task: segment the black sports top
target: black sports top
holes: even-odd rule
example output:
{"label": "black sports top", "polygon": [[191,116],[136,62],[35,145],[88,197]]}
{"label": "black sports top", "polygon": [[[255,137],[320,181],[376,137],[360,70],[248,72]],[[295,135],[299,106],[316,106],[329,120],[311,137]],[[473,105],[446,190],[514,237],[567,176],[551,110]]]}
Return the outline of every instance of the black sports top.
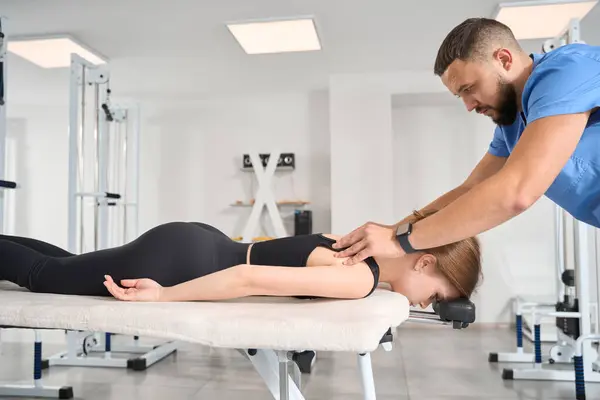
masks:
{"label": "black sports top", "polygon": [[[312,251],[317,247],[325,247],[334,251],[342,251],[333,248],[332,245],[337,241],[320,234],[308,234],[281,238],[259,242],[253,244],[250,253],[250,264],[259,265],[284,266],[291,267],[302,267],[306,266],[307,260]],[[365,297],[369,296],[374,291],[378,284],[380,272],[379,267],[375,260],[371,257],[364,260],[369,267],[374,277],[374,283],[372,289]]]}

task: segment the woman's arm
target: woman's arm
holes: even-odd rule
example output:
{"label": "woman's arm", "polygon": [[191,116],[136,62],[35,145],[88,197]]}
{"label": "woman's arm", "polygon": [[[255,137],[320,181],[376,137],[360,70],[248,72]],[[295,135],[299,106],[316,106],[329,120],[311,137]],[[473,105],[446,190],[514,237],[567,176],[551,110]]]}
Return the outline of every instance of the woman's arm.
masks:
{"label": "woman's arm", "polygon": [[373,275],[368,266],[363,263],[352,266],[284,267],[252,265],[243,264],[199,278],[170,287],[162,288],[159,301],[184,301],[207,300],[220,300],[259,295],[276,296],[311,296],[350,299],[363,298],[373,287]]}

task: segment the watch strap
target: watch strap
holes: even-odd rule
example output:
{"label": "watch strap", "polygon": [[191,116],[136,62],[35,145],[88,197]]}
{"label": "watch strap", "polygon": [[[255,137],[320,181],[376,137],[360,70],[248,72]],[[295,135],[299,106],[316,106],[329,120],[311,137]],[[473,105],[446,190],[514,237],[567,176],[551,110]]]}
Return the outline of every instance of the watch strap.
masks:
{"label": "watch strap", "polygon": [[405,253],[408,254],[415,253],[417,250],[413,248],[409,241],[409,235],[407,234],[397,235],[397,240]]}

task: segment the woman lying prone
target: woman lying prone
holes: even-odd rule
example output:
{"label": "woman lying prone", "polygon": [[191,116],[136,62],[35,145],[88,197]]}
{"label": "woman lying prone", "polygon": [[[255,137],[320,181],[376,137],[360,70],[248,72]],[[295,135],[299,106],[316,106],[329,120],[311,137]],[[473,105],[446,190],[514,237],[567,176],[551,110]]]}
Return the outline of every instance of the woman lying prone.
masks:
{"label": "woman lying prone", "polygon": [[[219,300],[259,295],[355,299],[369,296],[380,283],[388,283],[391,290],[406,296],[411,304],[425,308],[434,300],[449,300],[461,297],[469,297],[477,286],[481,273],[480,249],[477,239],[471,238],[437,248],[412,254],[396,259],[368,258],[362,262],[351,266],[343,265],[343,259],[334,257],[335,252],[332,248],[338,237],[327,234],[313,234],[288,237],[250,244],[236,242],[217,229],[207,224],[190,222],[172,222],[156,226],[128,244],[118,247],[76,255],[42,241],[14,236],[0,236],[0,280],[7,280],[35,292],[74,295],[106,296],[111,294],[121,301],[200,301]],[[415,220],[422,219],[423,215],[415,213]]]}

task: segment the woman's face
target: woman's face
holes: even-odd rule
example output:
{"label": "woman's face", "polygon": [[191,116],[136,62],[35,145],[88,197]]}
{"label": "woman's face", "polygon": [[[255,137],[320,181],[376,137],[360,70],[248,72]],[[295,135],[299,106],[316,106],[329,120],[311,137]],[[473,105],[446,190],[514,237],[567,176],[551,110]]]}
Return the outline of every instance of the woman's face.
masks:
{"label": "woman's face", "polygon": [[437,270],[435,256],[428,254],[414,254],[409,256],[403,257],[398,269],[398,273],[395,279],[390,283],[393,291],[404,295],[409,301],[412,306],[419,306],[426,309],[434,300],[448,300],[460,297],[458,290]]}

